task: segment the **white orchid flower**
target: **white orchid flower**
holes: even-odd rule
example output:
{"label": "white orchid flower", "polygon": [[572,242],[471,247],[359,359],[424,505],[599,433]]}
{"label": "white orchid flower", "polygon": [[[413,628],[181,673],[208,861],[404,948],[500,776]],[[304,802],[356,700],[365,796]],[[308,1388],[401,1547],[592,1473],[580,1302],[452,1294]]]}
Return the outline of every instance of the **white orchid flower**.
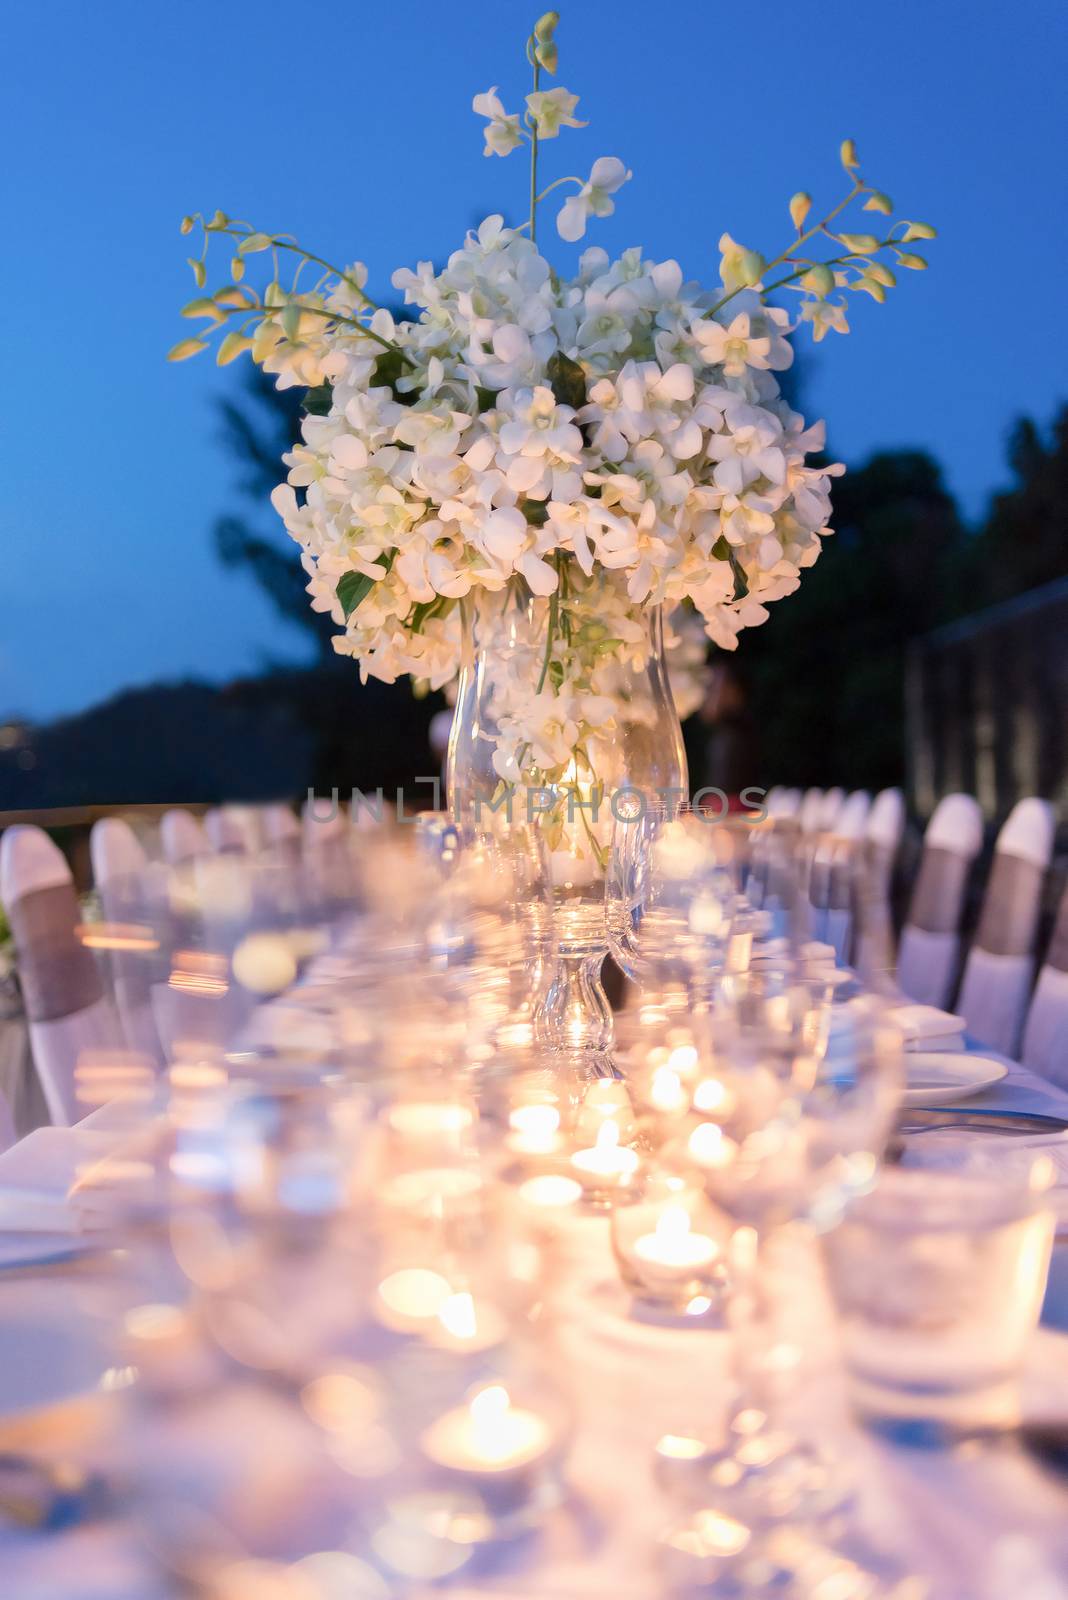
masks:
{"label": "white orchid flower", "polygon": [[766,370],[770,367],[771,339],[753,335],[750,316],[742,311],[726,326],[712,318],[701,318],[693,324],[693,333],[706,365],[721,366],[726,377],[738,377],[744,375],[747,367]]}
{"label": "white orchid flower", "polygon": [[830,329],[845,335],[850,331],[844,302],[832,302],[828,300],[806,300],[802,307],[801,314],[802,320],[812,323],[814,340],[819,343]]}
{"label": "white orchid flower", "polygon": [[584,237],[589,216],[605,217],[612,214],[615,208],[614,201],[610,197],[633,175],[617,157],[600,157],[594,162],[589,179],[576,194],[566,201],[557,218],[557,228],[561,237],[569,243]]}
{"label": "white orchid flower", "polygon": [[561,86],[548,91],[538,91],[527,94],[526,103],[530,117],[536,129],[539,139],[548,139],[557,137],[562,127],[586,127],[586,123],[575,118],[573,114],[579,98]]}
{"label": "white orchid flower", "polygon": [[497,86],[493,86],[487,92],[475,95],[472,101],[472,110],[478,115],[488,119],[488,124],[484,131],[485,137],[484,155],[505,156],[522,143],[519,113],[507,114],[497,94]]}

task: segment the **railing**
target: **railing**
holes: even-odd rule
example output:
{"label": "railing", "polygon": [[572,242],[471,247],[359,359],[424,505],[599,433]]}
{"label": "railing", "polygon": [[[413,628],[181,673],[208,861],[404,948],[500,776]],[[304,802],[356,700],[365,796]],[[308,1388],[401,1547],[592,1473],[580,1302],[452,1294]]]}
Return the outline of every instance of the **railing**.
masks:
{"label": "railing", "polygon": [[1027,795],[1042,795],[1068,815],[1068,579],[1063,579],[944,627],[916,641],[910,648],[906,674],[908,781],[913,810],[926,817],[942,794],[959,790],[976,795],[988,820],[1001,820],[1016,800]]}

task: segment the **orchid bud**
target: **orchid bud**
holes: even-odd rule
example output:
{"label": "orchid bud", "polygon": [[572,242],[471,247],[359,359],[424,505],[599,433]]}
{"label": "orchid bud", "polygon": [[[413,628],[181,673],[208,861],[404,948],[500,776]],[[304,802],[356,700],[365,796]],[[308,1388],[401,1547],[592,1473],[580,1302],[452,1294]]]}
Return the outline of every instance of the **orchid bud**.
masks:
{"label": "orchid bud", "polygon": [[835,285],[835,276],[829,267],[823,264],[817,264],[804,274],[800,280],[801,287],[821,299],[825,298]]}
{"label": "orchid bud", "polygon": [[181,235],[187,235],[193,230],[195,223],[194,217],[187,215],[182,218],[180,230]]}
{"label": "orchid bud", "polygon": [[206,341],[196,338],[187,338],[174,345],[167,355],[167,360],[176,362],[186,360],[208,347]]}
{"label": "orchid bud", "polygon": [[863,210],[876,211],[886,215],[892,214],[893,206],[891,199],[885,193],[878,191],[873,191],[865,202]]}
{"label": "orchid bud", "polygon": [[913,270],[925,270],[928,264],[926,260],[918,255],[907,252],[897,251],[897,258],[900,265]]}
{"label": "orchid bud", "polygon": [[555,75],[558,64],[558,50],[554,40],[544,43],[536,43],[534,53],[539,64],[548,72]]}
{"label": "orchid bud", "polygon": [[241,281],[245,273],[245,262],[238,256],[234,256],[231,261],[230,265],[230,269],[232,280],[236,283]]}
{"label": "orchid bud", "polygon": [[245,308],[249,303],[245,293],[235,287],[226,286],[216,292],[214,296],[215,303],[220,306],[236,308]]}
{"label": "orchid bud", "polygon": [[285,306],[281,316],[282,327],[287,339],[294,344],[299,339],[301,315],[300,305],[292,302]]}
{"label": "orchid bud", "polygon": [[182,307],[180,314],[186,318],[193,318],[208,317],[213,319],[217,318],[217,307],[213,300],[201,297],[192,300]]}
{"label": "orchid bud", "polygon": [[198,288],[204,288],[206,280],[206,269],[203,261],[195,258],[187,258],[188,264],[192,270],[195,283]]}
{"label": "orchid bud", "polygon": [[746,287],[751,287],[759,283],[766,265],[765,260],[761,253],[755,251],[743,249],[740,253],[739,260],[739,273],[742,282]]}
{"label": "orchid bud", "polygon": [[903,242],[911,242],[915,240],[928,240],[937,238],[937,230],[930,225],[919,222],[910,222],[903,236]]}
{"label": "orchid bud", "polygon": [[272,241],[270,236],[261,232],[254,232],[241,240],[237,247],[238,254],[243,256],[249,253],[255,253],[271,247]]}
{"label": "orchid bud", "polygon": [[547,43],[551,41],[560,19],[558,12],[550,11],[543,14],[535,24],[533,32],[535,39],[540,43]]}
{"label": "orchid bud", "polygon": [[210,231],[218,230],[224,228],[228,225],[230,220],[228,216],[220,210],[216,210],[211,220],[206,223],[205,227]]}
{"label": "orchid bud", "polygon": [[892,287],[896,285],[896,276],[889,267],[882,263],[876,261],[867,270],[867,275],[877,282],[887,287]]}
{"label": "orchid bud", "polygon": [[867,274],[861,274],[848,286],[853,290],[867,293],[880,304],[885,302],[885,289],[882,285],[875,281]]}
{"label": "orchid bud", "polygon": [[811,208],[812,203],[811,196],[805,192],[799,191],[789,201],[789,210],[792,221],[796,229],[800,231]]}
{"label": "orchid bud", "polygon": [[222,339],[217,350],[216,359],[217,365],[222,366],[227,365],[246,350],[250,350],[254,342],[252,338],[235,331],[230,332]]}
{"label": "orchid bud", "polygon": [[879,247],[879,242],[873,235],[843,233],[838,236],[849,252],[855,254],[867,254],[877,251]]}
{"label": "orchid bud", "polygon": [[858,165],[858,158],[854,139],[845,139],[840,146],[840,159],[843,167],[852,174]]}

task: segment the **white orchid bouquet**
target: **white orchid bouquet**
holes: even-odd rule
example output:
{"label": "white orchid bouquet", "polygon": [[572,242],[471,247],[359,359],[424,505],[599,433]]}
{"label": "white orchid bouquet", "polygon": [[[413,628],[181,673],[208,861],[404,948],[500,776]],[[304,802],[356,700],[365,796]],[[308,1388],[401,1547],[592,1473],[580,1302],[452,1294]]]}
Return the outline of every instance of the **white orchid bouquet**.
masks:
{"label": "white orchid bouquet", "polygon": [[[848,332],[845,292],[884,300],[899,268],[927,265],[910,247],[935,231],[916,221],[884,222],[879,235],[841,230],[847,207],[892,216],[891,201],[861,177],[852,140],[840,147],[848,192],[815,222],[806,192],[789,200],[792,236],[770,259],[722,234],[718,285],[687,283],[676,261],[651,262],[635,247],[611,261],[603,248],[585,249],[572,277],[557,272],[538,247],[539,208],[555,190],[569,190],[555,224],[566,242],[581,239],[591,218],[608,216],[630,172],[616,156],[598,157],[587,179],[560,176],[540,188],[542,146],[578,126],[576,94],[543,82],[557,71],[556,13],[541,17],[525,43],[533,83],[522,112],[507,111],[495,87],[474,96],[473,110],[485,120],[485,155],[529,154],[529,215],[514,227],[491,215],[437,271],[429,261],[395,272],[392,284],[413,312],[397,316],[370,298],[364,264],[335,268],[284,234],[268,234],[221,212],[184,218],[182,232],[201,231],[204,249],[191,263],[199,294],[182,312],[206,326],[169,352],[178,361],[204,350],[217,332],[220,364],[246,351],[284,387],[307,389],[303,439],[285,459],[289,475],[272,500],[301,551],[312,605],[337,623],[336,649],[357,659],[362,675],[392,681],[403,674],[438,688],[455,678],[461,659],[463,604],[483,592],[517,591],[544,601],[544,656],[537,682],[503,712],[496,766],[505,781],[560,779],[577,743],[613,731],[612,673],[648,650],[647,607],[692,605],[715,645],[733,650],[741,630],[765,621],[769,604],[793,592],[830,532],[830,481],[843,467],[808,462],[824,446],[823,424],[809,425],[782,398],[775,374],[791,367],[794,330]],[[209,242],[231,243],[230,282],[205,293]],[[260,289],[246,275],[254,258],[271,264]],[[288,285],[282,282],[282,261],[296,264]]]}

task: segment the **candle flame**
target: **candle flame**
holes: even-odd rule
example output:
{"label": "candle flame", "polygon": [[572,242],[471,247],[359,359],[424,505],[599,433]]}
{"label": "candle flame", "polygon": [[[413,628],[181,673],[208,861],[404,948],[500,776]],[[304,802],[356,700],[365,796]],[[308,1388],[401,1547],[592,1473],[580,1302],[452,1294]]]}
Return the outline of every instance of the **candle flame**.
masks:
{"label": "candle flame", "polygon": [[492,1426],[502,1420],[510,1408],[511,1402],[507,1389],[501,1385],[490,1385],[480,1391],[472,1397],[469,1407],[473,1422],[480,1428]]}
{"label": "candle flame", "polygon": [[466,1340],[473,1340],[477,1337],[478,1329],[476,1312],[473,1298],[469,1292],[458,1292],[450,1295],[442,1302],[437,1311],[438,1319],[446,1330],[457,1339]]}
{"label": "candle flame", "polygon": [[600,1150],[608,1150],[618,1146],[620,1137],[620,1131],[618,1123],[610,1117],[602,1123],[597,1133],[595,1147]]}
{"label": "candle flame", "polygon": [[650,1097],[653,1104],[658,1110],[672,1110],[678,1108],[683,1098],[682,1081],[680,1074],[668,1066],[657,1068],[654,1074],[650,1089]]}
{"label": "candle flame", "polygon": [[516,1131],[535,1138],[544,1139],[549,1138],[557,1132],[560,1122],[560,1114],[557,1108],[547,1105],[529,1105],[515,1109],[510,1113],[509,1120],[511,1127]]}
{"label": "candle flame", "polygon": [[676,1243],[690,1232],[691,1220],[688,1212],[684,1206],[667,1206],[657,1220],[655,1231],[658,1242],[668,1244]]}

